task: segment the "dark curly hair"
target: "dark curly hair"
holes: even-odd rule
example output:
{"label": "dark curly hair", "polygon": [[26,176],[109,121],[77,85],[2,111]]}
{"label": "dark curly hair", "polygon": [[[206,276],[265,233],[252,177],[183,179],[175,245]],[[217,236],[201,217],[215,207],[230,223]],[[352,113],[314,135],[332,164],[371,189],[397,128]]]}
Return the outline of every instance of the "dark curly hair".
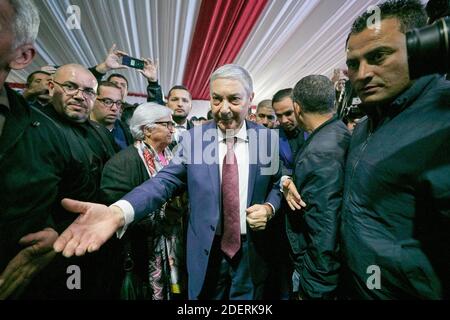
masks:
{"label": "dark curly hair", "polygon": [[[426,25],[427,21],[427,16],[423,4],[418,0],[389,0],[377,6],[379,7],[381,14],[381,20],[389,18],[397,18],[400,23],[400,30],[403,34],[414,28],[420,28]],[[352,26],[351,34],[358,34],[367,28],[367,20],[372,17],[373,13],[369,11],[364,13],[355,20]]]}

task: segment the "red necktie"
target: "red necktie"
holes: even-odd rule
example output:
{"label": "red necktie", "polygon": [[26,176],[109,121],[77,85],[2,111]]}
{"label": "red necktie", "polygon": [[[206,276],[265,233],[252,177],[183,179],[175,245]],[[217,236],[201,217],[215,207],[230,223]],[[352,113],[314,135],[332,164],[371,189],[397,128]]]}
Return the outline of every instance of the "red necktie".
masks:
{"label": "red necktie", "polygon": [[224,156],[222,171],[222,195],[223,217],[223,232],[221,242],[221,249],[229,258],[233,258],[240,248],[240,217],[239,194],[239,177],[238,166],[235,154],[233,148],[236,138],[226,139],[227,151],[225,158]]}

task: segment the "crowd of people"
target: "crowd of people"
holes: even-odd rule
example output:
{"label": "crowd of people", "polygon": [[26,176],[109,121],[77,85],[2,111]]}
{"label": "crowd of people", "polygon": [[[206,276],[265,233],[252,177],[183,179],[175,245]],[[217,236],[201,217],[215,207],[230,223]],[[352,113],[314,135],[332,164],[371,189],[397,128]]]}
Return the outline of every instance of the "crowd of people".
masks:
{"label": "crowd of people", "polygon": [[[39,14],[32,0],[0,0],[0,221],[0,299],[102,299],[191,300],[426,299],[449,299],[450,293],[450,152],[450,82],[436,73],[412,80],[409,75],[405,32],[427,25],[426,11],[420,0],[389,0],[379,5],[381,17],[378,28],[368,28],[369,13],[363,13],[354,21],[345,45],[347,70],[332,80],[322,75],[305,75],[291,88],[282,89],[257,105],[255,113],[251,112],[254,95],[252,75],[243,67],[232,63],[220,66],[210,76],[210,112],[202,118],[189,118],[193,100],[188,88],[177,83],[164,98],[157,77],[157,62],[144,58],[144,69],[139,71],[148,80],[146,104],[127,104],[128,80],[118,72],[120,57],[127,54],[113,46],[102,62],[91,68],[71,63],[54,68],[46,67],[29,74],[22,96],[7,86],[6,79],[11,70],[26,69],[36,54],[35,43],[40,23]],[[70,275],[75,265],[79,277]]]}

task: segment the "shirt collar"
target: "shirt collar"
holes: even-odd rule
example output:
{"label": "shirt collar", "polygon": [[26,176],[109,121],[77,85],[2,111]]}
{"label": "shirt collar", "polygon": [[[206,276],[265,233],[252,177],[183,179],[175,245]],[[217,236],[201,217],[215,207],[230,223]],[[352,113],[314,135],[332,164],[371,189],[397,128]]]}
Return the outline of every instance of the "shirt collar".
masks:
{"label": "shirt collar", "polygon": [[9,111],[10,109],[10,107],[8,99],[7,92],[5,87],[1,87],[0,90],[0,105],[1,105],[5,106]]}
{"label": "shirt collar", "polygon": [[187,131],[187,121],[185,121],[184,124],[177,124],[176,122],[175,127],[175,128],[180,129],[186,129]]}
{"label": "shirt collar", "polygon": [[[238,132],[238,133],[233,136],[235,137],[239,140],[247,142],[248,141],[247,130],[246,122],[244,121],[242,126]],[[218,141],[223,141],[227,138],[232,138],[230,137],[225,137],[225,134],[218,128],[217,127],[218,133]]]}

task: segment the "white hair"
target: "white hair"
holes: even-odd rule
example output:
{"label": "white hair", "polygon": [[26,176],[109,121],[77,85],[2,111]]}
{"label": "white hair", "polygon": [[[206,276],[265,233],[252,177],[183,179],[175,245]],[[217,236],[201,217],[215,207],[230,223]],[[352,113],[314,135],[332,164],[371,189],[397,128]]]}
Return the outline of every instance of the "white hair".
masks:
{"label": "white hair", "polygon": [[15,16],[13,20],[13,26],[12,26],[14,34],[14,50],[24,44],[32,44],[36,39],[38,34],[40,22],[39,14],[38,10],[36,6],[32,0],[9,0],[9,1],[15,12]]}
{"label": "white hair", "polygon": [[168,107],[160,105],[156,103],[151,102],[139,105],[134,112],[132,117],[130,120],[130,130],[132,135],[135,140],[144,140],[144,128],[148,128],[153,126],[159,119],[169,116],[171,116],[172,112]]}
{"label": "white hair", "polygon": [[253,82],[252,78],[250,74],[247,70],[240,66],[235,64],[228,64],[221,67],[214,71],[210,78],[210,89],[213,81],[220,79],[227,79],[236,80],[240,81],[243,85],[245,89],[248,96],[251,96],[253,92]]}

